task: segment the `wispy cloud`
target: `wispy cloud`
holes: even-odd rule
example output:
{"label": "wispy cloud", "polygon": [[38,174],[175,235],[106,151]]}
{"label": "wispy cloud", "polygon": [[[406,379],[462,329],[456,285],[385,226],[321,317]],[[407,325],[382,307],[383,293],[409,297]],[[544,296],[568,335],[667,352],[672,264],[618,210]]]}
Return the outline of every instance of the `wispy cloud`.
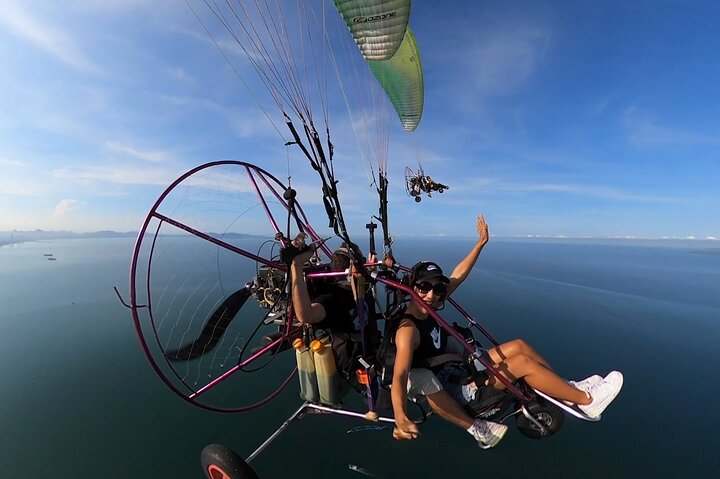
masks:
{"label": "wispy cloud", "polygon": [[71,211],[84,207],[87,203],[74,199],[62,199],[55,208],[52,215],[55,220],[61,218]]}
{"label": "wispy cloud", "polygon": [[508,31],[497,31],[480,43],[475,45],[472,55],[475,60],[472,64],[474,68],[471,74],[477,95],[485,96],[510,93],[529,79],[535,71],[540,60],[551,40],[551,32],[547,29],[540,26],[531,26],[524,25]]}
{"label": "wispy cloud", "polygon": [[164,71],[167,76],[173,80],[186,82],[193,85],[197,83],[195,79],[190,75],[188,74],[186,70],[180,67],[167,67]]}
{"label": "wispy cloud", "polygon": [[87,58],[71,35],[49,23],[33,17],[19,4],[6,1],[3,5],[0,17],[0,27],[51,55],[67,65],[87,73],[96,74],[100,72],[100,68]]}
{"label": "wispy cloud", "polygon": [[122,144],[114,142],[106,142],[105,147],[111,152],[126,155],[147,162],[155,163],[167,161],[169,157],[169,153],[162,151],[146,151],[138,149],[132,146]]}
{"label": "wispy cloud", "polygon": [[14,175],[7,175],[0,177],[0,195],[4,195],[22,197],[45,197],[48,193],[47,178],[40,178],[36,176],[26,174]]}
{"label": "wispy cloud", "polygon": [[0,156],[0,165],[4,166],[15,167],[28,167],[31,166],[27,163],[21,161],[14,158],[4,157]]}
{"label": "wispy cloud", "polygon": [[647,114],[640,111],[635,107],[631,107],[626,110],[623,120],[631,141],[635,144],[642,147],[656,147],[678,145],[711,145],[715,146],[720,145],[720,134],[711,134],[695,132],[685,128],[679,127],[672,127],[661,124]]}
{"label": "wispy cloud", "polygon": [[613,93],[609,93],[600,98],[599,97],[591,107],[589,112],[592,117],[596,117],[601,115],[608,111],[610,107],[616,99],[616,95],[613,91]]}
{"label": "wispy cloud", "polygon": [[45,171],[33,164],[32,159],[20,159],[14,158],[10,155],[4,154],[0,157],[0,165],[2,168],[2,174],[0,174],[0,195],[6,196],[42,198],[46,196],[55,189],[55,186],[46,171]]}
{"label": "wispy cloud", "polygon": [[64,169],[57,169],[52,172],[53,177],[58,180],[77,181],[96,181],[127,185],[166,185],[173,181],[177,176],[177,170],[173,169],[150,168],[148,167],[143,168],[128,166],[117,167],[108,166],[108,167]]}
{"label": "wispy cloud", "polygon": [[514,93],[534,75],[543,57],[552,44],[553,36],[551,29],[541,24],[535,24],[507,20],[481,31],[482,26],[476,26],[462,38],[453,42],[459,41],[466,46],[453,52],[443,52],[444,59],[454,65],[462,63],[464,74],[457,80],[462,82],[462,86],[451,89],[455,98],[462,97],[461,101],[474,105],[477,101]]}
{"label": "wispy cloud", "polygon": [[506,191],[513,191],[527,193],[539,192],[554,193],[563,193],[576,196],[587,196],[610,200],[627,201],[656,202],[659,203],[676,203],[684,201],[676,198],[647,195],[642,195],[630,193],[614,188],[595,185],[576,184],[539,183],[537,184],[511,184],[501,186]]}
{"label": "wispy cloud", "polygon": [[188,96],[183,96],[161,95],[160,99],[168,103],[179,107],[188,108],[197,108],[209,111],[223,118],[232,130],[241,138],[268,137],[275,136],[276,134],[269,121],[263,113],[259,113],[257,108],[247,108],[236,106],[228,107],[208,99]]}
{"label": "wispy cloud", "polygon": [[520,194],[534,194],[538,193],[565,194],[571,196],[577,196],[592,197],[606,200],[681,204],[687,201],[679,198],[640,194],[624,191],[616,188],[594,184],[560,183],[546,183],[516,182],[495,178],[467,178],[463,181],[451,184],[452,191],[460,193],[487,194],[507,193]]}
{"label": "wispy cloud", "polygon": [[70,4],[78,9],[85,10],[99,10],[108,11],[126,10],[140,6],[149,4],[154,6],[157,2],[150,0],[66,0],[64,3]]}

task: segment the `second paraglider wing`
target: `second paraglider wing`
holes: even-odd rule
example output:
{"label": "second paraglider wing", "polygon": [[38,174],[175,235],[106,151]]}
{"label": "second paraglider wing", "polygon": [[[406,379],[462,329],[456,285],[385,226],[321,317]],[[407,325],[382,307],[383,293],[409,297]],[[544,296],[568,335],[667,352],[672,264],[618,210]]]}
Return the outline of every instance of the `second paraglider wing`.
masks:
{"label": "second paraglider wing", "polygon": [[369,65],[394,107],[405,131],[413,131],[417,128],[422,116],[424,101],[424,85],[421,60],[414,37],[408,26],[401,46],[391,59],[384,61],[368,61]]}

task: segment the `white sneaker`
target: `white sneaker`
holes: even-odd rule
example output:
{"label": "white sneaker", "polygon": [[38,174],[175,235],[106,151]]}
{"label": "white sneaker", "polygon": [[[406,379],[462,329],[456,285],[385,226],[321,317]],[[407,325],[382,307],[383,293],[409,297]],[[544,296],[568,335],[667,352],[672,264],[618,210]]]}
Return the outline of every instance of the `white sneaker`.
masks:
{"label": "white sneaker", "polygon": [[623,384],[623,377],[621,373],[617,371],[613,371],[600,383],[590,386],[586,391],[592,398],[592,402],[587,405],[578,405],[579,409],[588,416],[592,418],[597,418],[609,405],[619,393]]}
{"label": "white sneaker", "polygon": [[578,381],[568,381],[570,385],[582,391],[586,391],[586,388],[599,383],[605,379],[601,376],[596,374],[585,379]]}
{"label": "white sneaker", "polygon": [[[603,381],[605,379],[601,376],[596,374],[585,379],[578,381],[567,381],[570,385],[584,392],[587,392],[589,388]],[[563,400],[564,403],[569,406],[573,406],[575,404],[571,401]]]}
{"label": "white sneaker", "polygon": [[477,440],[479,448],[486,449],[492,448],[500,442],[508,430],[508,426],[503,424],[477,419],[476,419],[471,427],[467,431]]}
{"label": "white sneaker", "polygon": [[605,376],[604,380],[607,381],[619,381],[622,386],[624,377],[623,376],[621,372],[614,370],[613,370]]}

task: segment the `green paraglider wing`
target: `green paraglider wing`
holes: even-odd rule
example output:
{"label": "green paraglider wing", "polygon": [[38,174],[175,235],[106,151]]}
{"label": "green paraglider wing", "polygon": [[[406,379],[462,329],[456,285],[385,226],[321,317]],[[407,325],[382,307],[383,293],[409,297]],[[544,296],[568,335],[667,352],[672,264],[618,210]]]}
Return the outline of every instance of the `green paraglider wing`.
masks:
{"label": "green paraglider wing", "polygon": [[415,40],[409,27],[408,27],[401,45],[395,55],[387,61],[368,61],[369,65],[394,107],[406,132],[414,131],[418,125],[422,116],[424,100],[424,86],[421,61]]}
{"label": "green paraglider wing", "polygon": [[395,54],[403,40],[407,26],[410,12],[411,0],[334,0],[335,5],[347,24],[365,60],[387,60]]}

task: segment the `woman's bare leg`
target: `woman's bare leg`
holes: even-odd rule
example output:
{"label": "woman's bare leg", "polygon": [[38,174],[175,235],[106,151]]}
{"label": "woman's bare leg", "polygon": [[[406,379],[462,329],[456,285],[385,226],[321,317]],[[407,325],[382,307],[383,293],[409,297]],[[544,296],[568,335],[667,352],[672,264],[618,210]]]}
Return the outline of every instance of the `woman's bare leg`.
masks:
{"label": "woman's bare leg", "polygon": [[433,410],[442,418],[451,423],[461,427],[466,430],[473,425],[473,420],[464,409],[458,404],[456,400],[445,391],[440,391],[426,396],[428,402]]}
{"label": "woman's bare leg", "polygon": [[[502,424],[489,421],[471,418],[462,406],[451,396],[443,390],[436,393],[430,394],[426,396],[428,402],[434,411],[444,419],[449,422],[463,428],[467,432],[472,435],[482,449],[486,449],[495,446],[503,437],[507,431],[508,427]],[[406,438],[396,433],[394,429],[393,436],[397,439],[404,439]]]}
{"label": "woman's bare leg", "polygon": [[[506,378],[512,381],[522,378],[528,385],[556,398],[583,405],[589,404],[591,400],[584,391],[575,388],[549,369],[527,356],[521,354],[508,357],[494,366]],[[497,389],[504,389],[504,385],[491,374],[488,384]]]}
{"label": "woman's bare leg", "polygon": [[525,355],[548,369],[552,370],[552,369],[548,362],[535,351],[528,343],[521,339],[515,339],[488,350],[490,357],[494,363],[500,363],[506,359],[518,355]]}

